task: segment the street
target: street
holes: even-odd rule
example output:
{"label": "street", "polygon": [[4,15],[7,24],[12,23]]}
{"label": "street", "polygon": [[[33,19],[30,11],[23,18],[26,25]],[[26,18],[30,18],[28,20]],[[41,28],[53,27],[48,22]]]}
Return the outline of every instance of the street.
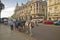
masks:
{"label": "street", "polygon": [[[0,40],[60,40],[60,0],[0,0]],[[7,24],[9,25],[6,25]]]}
{"label": "street", "polygon": [[32,30],[32,34],[33,32],[32,37],[30,37],[26,34],[21,32],[15,31],[11,32],[11,31],[8,25],[2,25],[4,24],[0,25],[0,40],[60,40],[60,26],[52,25],[39,24],[39,26],[35,26]]}
{"label": "street", "polygon": [[21,32],[14,30],[16,31],[11,31],[9,26],[7,25],[5,25],[1,24],[0,27],[0,40],[36,40],[33,38],[28,36],[28,35]]}
{"label": "street", "polygon": [[37,39],[38,40],[60,40],[60,26],[53,25],[49,25],[41,24],[40,25],[34,28],[33,31],[33,37]]}

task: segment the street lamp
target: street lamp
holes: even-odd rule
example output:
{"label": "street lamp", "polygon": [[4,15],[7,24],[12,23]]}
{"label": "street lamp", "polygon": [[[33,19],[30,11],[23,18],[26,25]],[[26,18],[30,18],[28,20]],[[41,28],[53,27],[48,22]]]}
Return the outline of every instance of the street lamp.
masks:
{"label": "street lamp", "polygon": [[1,0],[0,1],[0,19],[1,17],[1,12],[3,8],[4,10],[4,5],[1,1]]}

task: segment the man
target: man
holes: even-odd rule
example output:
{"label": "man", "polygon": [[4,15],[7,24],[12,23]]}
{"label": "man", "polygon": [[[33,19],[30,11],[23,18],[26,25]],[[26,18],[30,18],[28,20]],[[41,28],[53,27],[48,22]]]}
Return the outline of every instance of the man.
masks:
{"label": "man", "polygon": [[14,26],[14,21],[12,19],[10,22],[10,27],[12,31]]}

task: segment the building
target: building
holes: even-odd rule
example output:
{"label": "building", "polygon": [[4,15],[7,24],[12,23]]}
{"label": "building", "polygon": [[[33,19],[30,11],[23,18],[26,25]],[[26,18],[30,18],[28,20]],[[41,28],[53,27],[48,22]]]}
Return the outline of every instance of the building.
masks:
{"label": "building", "polygon": [[14,17],[16,18],[25,19],[32,19],[37,18],[45,20],[43,19],[46,18],[47,8],[47,2],[46,1],[38,0],[32,0],[30,1],[29,1],[25,4],[22,3],[21,7],[20,5],[19,7],[18,2],[15,9]]}
{"label": "building", "polygon": [[60,0],[48,0],[47,2],[48,12],[48,16],[47,14],[48,20],[50,19],[51,20],[60,20]]}

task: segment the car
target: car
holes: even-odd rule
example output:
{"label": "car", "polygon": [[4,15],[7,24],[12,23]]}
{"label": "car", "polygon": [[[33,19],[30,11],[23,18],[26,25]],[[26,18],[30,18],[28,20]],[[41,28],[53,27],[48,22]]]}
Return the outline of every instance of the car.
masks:
{"label": "car", "polygon": [[43,24],[54,24],[54,22],[50,20],[47,20],[43,21]]}
{"label": "car", "polygon": [[53,20],[54,24],[59,20]]}
{"label": "car", "polygon": [[57,25],[60,25],[60,21],[57,21],[53,24]]}
{"label": "car", "polygon": [[42,23],[43,21],[44,20],[40,21],[42,20],[37,20],[37,23]]}

